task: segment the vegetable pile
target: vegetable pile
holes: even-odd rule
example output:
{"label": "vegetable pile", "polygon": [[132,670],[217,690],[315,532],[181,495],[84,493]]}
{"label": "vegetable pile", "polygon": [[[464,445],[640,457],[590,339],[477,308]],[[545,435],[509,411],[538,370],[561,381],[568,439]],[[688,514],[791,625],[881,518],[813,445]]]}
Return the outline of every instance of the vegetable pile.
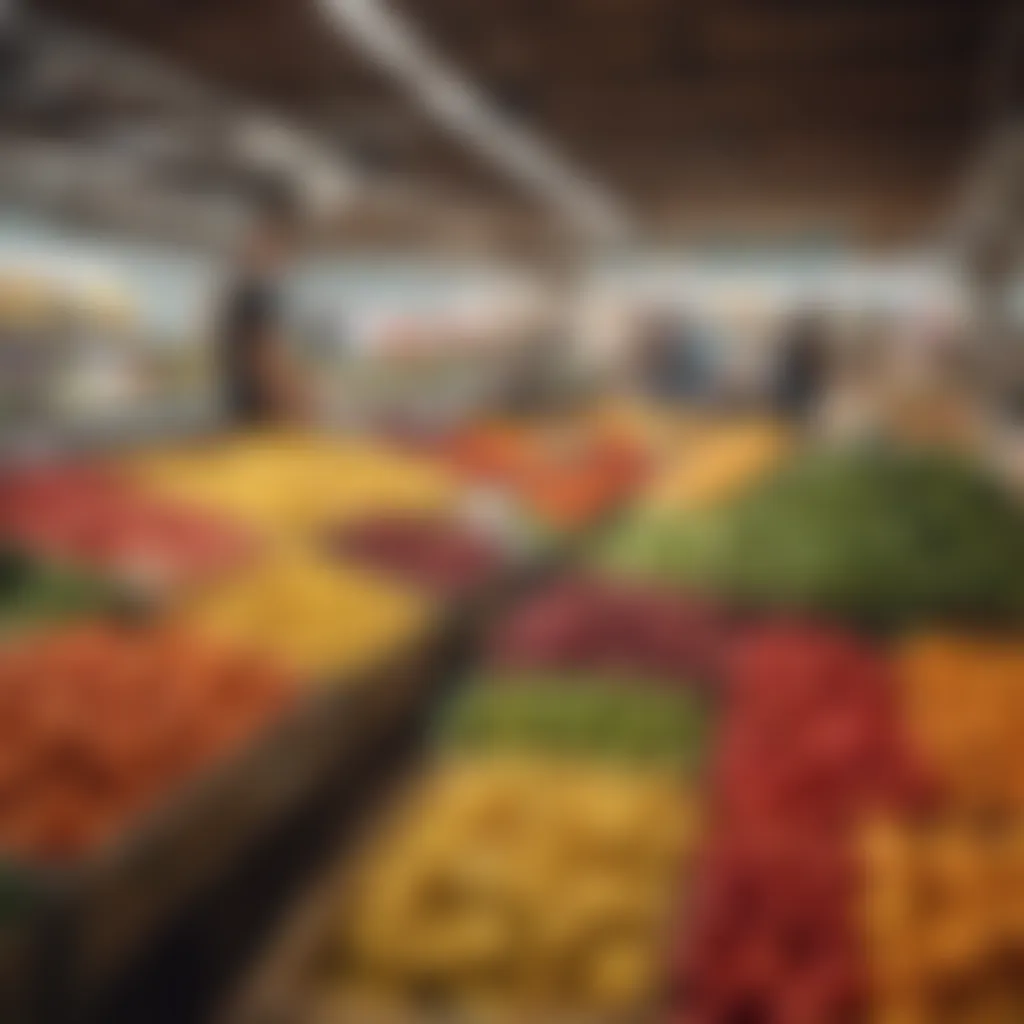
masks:
{"label": "vegetable pile", "polygon": [[86,613],[106,607],[114,601],[114,588],[105,581],[28,557],[23,553],[0,550],[0,640],[5,641],[8,634],[18,632],[27,627]]}
{"label": "vegetable pile", "polygon": [[510,751],[631,763],[696,766],[703,748],[705,715],[695,698],[686,692],[653,691],[625,680],[609,681],[588,679],[585,685],[558,677],[529,676],[522,678],[497,676],[486,679],[457,703],[444,724],[441,743],[447,749],[483,755]]}
{"label": "vegetable pile", "polygon": [[607,557],[618,570],[703,589],[744,605],[803,609],[877,623],[900,624],[921,620],[1018,621],[1024,612],[1024,517],[1011,497],[977,468],[948,455],[862,450],[823,451],[801,457],[734,505],[710,515],[644,517],[617,539]]}
{"label": "vegetable pile", "polygon": [[116,838],[127,826],[200,771],[244,744],[289,706],[296,691],[289,676],[253,658],[197,642],[194,638],[163,627],[132,629],[99,624],[73,626],[28,637],[0,649],[0,845],[6,854],[35,861],[62,861],[78,857]]}
{"label": "vegetable pile", "polygon": [[671,775],[623,771],[576,762],[548,762],[513,758],[442,765],[368,848],[337,903],[340,924],[328,954],[327,1003],[345,1019],[364,1021],[413,1018],[517,1021],[559,1019],[600,1020],[652,1010],[661,992],[660,952],[672,925],[673,890],[679,866],[691,853],[697,833],[696,809]]}
{"label": "vegetable pile", "polygon": [[551,528],[564,530],[589,525],[627,500],[647,476],[650,460],[645,444],[611,431],[597,431],[591,424],[567,422],[532,425],[504,422],[475,425],[444,440],[439,452],[451,465],[472,480],[502,489],[513,495],[534,518]]}
{"label": "vegetable pile", "polygon": [[1024,750],[1021,743],[1024,732],[1024,645],[1017,640],[950,634],[935,634],[910,638],[897,653],[905,717],[910,736],[920,754],[933,768],[943,788],[945,802],[967,813],[1024,812]]}
{"label": "vegetable pile", "polygon": [[500,547],[478,532],[442,519],[392,515],[382,515],[353,523],[334,532],[329,541],[330,548],[339,554],[415,586],[448,595],[464,594],[489,582],[498,576],[508,563]]}
{"label": "vegetable pile", "polygon": [[60,465],[9,473],[0,479],[0,541],[44,558],[98,571],[102,570],[144,582],[160,584],[192,583],[232,569],[252,555],[253,545],[244,532],[215,519],[148,495],[114,472],[94,467]]}
{"label": "vegetable pile", "polygon": [[1013,1022],[1024,1015],[1024,990],[1019,969],[1024,950],[1024,827],[1019,820],[998,829],[977,827],[956,819],[943,819],[922,827],[891,821],[878,822],[866,830],[862,846],[866,886],[862,912],[864,943],[869,955],[873,995],[879,1020],[905,1021],[909,1024],[957,1024],[962,1021]]}
{"label": "vegetable pile", "polygon": [[324,678],[364,668],[417,635],[429,620],[424,602],[414,594],[362,570],[322,561],[298,549],[279,551],[183,600],[175,615],[178,622],[199,635],[262,652],[308,677]]}
{"label": "vegetable pile", "polygon": [[128,469],[149,490],[177,502],[241,523],[262,537],[273,540],[305,538],[340,523],[381,513],[441,514],[451,510],[459,494],[455,479],[439,465],[379,444],[345,441],[296,432],[263,432],[215,442],[193,449],[175,449],[143,455]]}
{"label": "vegetable pile", "polygon": [[632,673],[669,682],[685,679],[705,679],[713,674],[729,627],[728,618],[710,603],[649,586],[616,584],[592,578],[566,577],[529,598],[507,616],[493,633],[489,655],[494,665],[519,670],[583,670],[600,673]]}
{"label": "vegetable pile", "polygon": [[856,1021],[866,1005],[865,977],[854,913],[856,886],[851,841],[864,817],[887,808],[905,808],[920,800],[925,786],[900,740],[886,667],[872,651],[841,633],[788,626],[762,629],[744,642],[736,657],[731,684],[732,702],[719,747],[709,812],[716,825],[701,858],[700,893],[684,958],[682,997],[686,1020],[722,1022],[737,1020]]}

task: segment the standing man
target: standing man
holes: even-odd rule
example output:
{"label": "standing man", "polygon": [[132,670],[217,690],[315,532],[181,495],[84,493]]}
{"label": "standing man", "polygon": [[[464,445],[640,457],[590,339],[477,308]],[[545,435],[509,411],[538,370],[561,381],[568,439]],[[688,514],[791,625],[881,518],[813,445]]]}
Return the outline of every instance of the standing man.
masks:
{"label": "standing man", "polygon": [[218,324],[217,352],[221,397],[227,417],[233,425],[266,425],[303,419],[310,410],[306,384],[288,348],[283,327],[282,292],[283,280],[291,264],[298,225],[297,211],[290,195],[282,191],[265,194],[240,250],[237,268],[227,290]]}
{"label": "standing man", "polygon": [[774,402],[777,412],[797,422],[806,423],[815,413],[827,387],[829,367],[829,342],[826,321],[816,309],[807,309],[797,313],[784,328],[779,346],[774,387]]}

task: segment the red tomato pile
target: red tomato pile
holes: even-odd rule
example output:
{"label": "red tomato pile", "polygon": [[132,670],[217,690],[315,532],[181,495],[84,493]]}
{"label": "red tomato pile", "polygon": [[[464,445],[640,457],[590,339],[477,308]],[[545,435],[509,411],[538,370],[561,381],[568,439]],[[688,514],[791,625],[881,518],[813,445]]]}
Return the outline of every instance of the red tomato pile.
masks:
{"label": "red tomato pile", "polygon": [[62,465],[15,472],[0,479],[0,540],[15,544],[34,553],[89,568],[106,570],[161,583],[188,582],[235,566],[250,553],[252,544],[240,531],[188,509],[184,509],[142,493],[115,472],[94,466]]}
{"label": "red tomato pile", "polygon": [[712,676],[730,627],[725,615],[708,603],[641,586],[572,577],[556,583],[536,597],[528,600],[506,618],[494,635],[491,646],[492,661],[496,666],[520,670],[584,670],[613,673],[619,672],[669,680],[697,680]]}
{"label": "red tomato pile", "polygon": [[341,553],[355,558],[410,583],[446,594],[462,593],[485,584],[501,572],[505,563],[503,554],[496,544],[480,534],[454,523],[441,520],[392,515],[375,517],[343,528],[331,541],[333,547]]}
{"label": "red tomato pile", "polygon": [[762,628],[740,645],[731,664],[730,703],[712,783],[711,831],[700,876],[686,961],[685,1020],[717,1024],[735,1020],[778,1021],[787,1024],[832,1024],[861,1019],[864,996],[864,965],[853,918],[856,894],[851,839],[859,822],[876,809],[907,807],[927,796],[927,787],[909,757],[900,738],[889,674],[883,661],[862,643],[839,632],[786,625]]}
{"label": "red tomato pile", "polygon": [[240,747],[288,707],[297,691],[290,678],[251,657],[214,648],[167,627],[120,628],[104,624],[84,624],[28,638],[0,652],[0,850],[17,857],[51,861],[71,860],[118,836],[128,824],[188,778]]}

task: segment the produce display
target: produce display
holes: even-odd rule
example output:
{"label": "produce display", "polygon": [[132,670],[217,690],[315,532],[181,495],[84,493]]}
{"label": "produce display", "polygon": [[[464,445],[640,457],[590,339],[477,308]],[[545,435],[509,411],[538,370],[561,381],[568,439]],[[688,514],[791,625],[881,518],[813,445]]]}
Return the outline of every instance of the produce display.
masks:
{"label": "produce display", "polygon": [[489,656],[494,665],[515,670],[579,670],[633,673],[668,683],[684,680],[706,681],[712,676],[728,632],[728,618],[709,602],[688,598],[649,586],[611,582],[594,577],[572,576],[561,579],[525,600],[496,626],[490,641]]}
{"label": "produce display", "polygon": [[329,548],[344,557],[385,573],[412,585],[417,585],[442,594],[459,595],[478,589],[499,576],[508,563],[502,549],[482,533],[441,518],[416,517],[407,515],[383,515],[357,521],[333,531],[328,540]]}
{"label": "produce display", "polygon": [[657,478],[644,497],[642,505],[649,510],[675,512],[720,507],[748,491],[778,467],[792,448],[793,441],[786,429],[776,423],[752,421],[707,429],[700,444],[684,451],[662,475]]}
{"label": "produce display", "polygon": [[241,564],[254,551],[252,541],[241,531],[225,523],[147,494],[113,471],[86,465],[63,464],[9,472],[0,478],[0,543],[71,565],[115,573],[136,582],[160,585],[189,583],[205,579]]}
{"label": "produce display", "polygon": [[338,926],[324,957],[328,974],[325,1002],[344,1018],[368,1022],[398,1019],[531,1020],[604,1020],[652,1008],[662,994],[660,954],[669,932],[678,872],[693,849],[699,831],[697,808],[675,776],[517,758],[442,765],[371,843],[338,897]]}
{"label": "produce display", "polygon": [[286,548],[270,553],[256,564],[185,598],[174,615],[177,621],[203,635],[265,653],[300,673],[318,678],[335,677],[365,668],[416,637],[429,623],[426,604],[408,590],[385,582],[375,575],[346,566],[330,564],[301,549]]}
{"label": "produce display", "polygon": [[851,844],[868,813],[915,806],[927,794],[924,779],[901,742],[887,667],[874,652],[842,633],[797,626],[764,627],[746,640],[736,654],[730,688],[731,701],[718,746],[709,810],[715,826],[702,853],[698,883],[702,897],[695,909],[683,957],[681,1003],[684,1019],[702,1022],[745,1020],[822,1022],[861,1020],[866,1008],[867,986],[856,918],[856,866]]}
{"label": "produce display", "polygon": [[607,559],[617,570],[699,588],[748,605],[793,607],[889,624],[938,619],[1018,620],[1024,612],[1024,516],[1009,494],[971,465],[947,455],[856,449],[810,453],[798,459],[743,499],[713,514],[644,517],[617,538]]}
{"label": "produce display", "polygon": [[1024,1019],[1024,991],[1019,966],[1024,953],[1024,825],[1018,820],[998,830],[976,828],[955,819],[936,820],[925,826],[905,825],[890,819],[877,822],[866,830],[862,845],[864,870],[868,881],[861,915],[865,946],[869,953],[877,1021],[905,1024],[958,1024],[963,1021],[1013,1022]]}
{"label": "produce display", "polygon": [[288,708],[296,691],[290,677],[259,659],[201,642],[191,636],[166,627],[122,628],[97,623],[76,625],[38,633],[3,646],[0,657],[0,856],[28,861],[65,862],[90,853],[119,836],[133,822],[197,773],[237,750]]}
{"label": "produce display", "polygon": [[380,513],[439,514],[452,510],[460,491],[454,478],[432,460],[405,454],[384,445],[294,433],[268,433],[210,442],[206,445],[147,454],[133,461],[131,472],[149,488],[187,504],[224,515],[272,538],[303,536],[347,521]]}
{"label": "produce display", "polygon": [[629,678],[568,682],[562,677],[488,677],[458,701],[444,722],[441,739],[443,748],[479,755],[517,751],[563,757],[696,767],[703,752],[706,714],[695,696],[684,691],[654,691]]}
{"label": "produce display", "polygon": [[[333,897],[331,923],[307,978],[326,1020],[621,1023],[665,1019],[696,1024],[1015,1024],[1024,1018],[1024,756],[1024,511],[984,472],[948,453],[804,447],[773,422],[686,423],[625,407],[534,422],[471,423],[418,456],[378,443],[278,432],[223,438],[98,465],[66,465],[4,473],[0,488],[0,730],[0,858],[70,864],[126,834],[163,800],[253,739],[322,681],[363,678],[428,633],[438,616],[509,572],[516,525],[565,541],[633,498],[633,510],[576,568],[562,568],[489,624],[467,686],[439,707],[423,775],[370,837]],[[166,589],[163,602],[115,602],[124,577],[190,584]],[[656,459],[668,455],[669,470],[647,487]]]}
{"label": "produce display", "polygon": [[898,661],[905,716],[912,742],[937,776],[946,802],[966,812],[1021,812],[1024,808],[1024,751],[1020,742],[1024,732],[1024,644],[1016,639],[936,633],[912,638],[902,645]]}

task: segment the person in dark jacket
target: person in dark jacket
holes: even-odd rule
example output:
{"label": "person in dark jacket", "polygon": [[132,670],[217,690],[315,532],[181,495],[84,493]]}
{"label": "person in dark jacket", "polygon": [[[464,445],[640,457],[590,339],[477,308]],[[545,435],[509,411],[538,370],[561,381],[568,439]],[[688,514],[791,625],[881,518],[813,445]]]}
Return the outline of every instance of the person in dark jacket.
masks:
{"label": "person in dark jacket", "polygon": [[267,424],[303,417],[306,405],[304,384],[287,348],[283,325],[283,279],[292,261],[297,220],[290,199],[282,194],[264,198],[240,250],[237,267],[224,298],[217,336],[221,399],[228,419],[235,425]]}
{"label": "person in dark jacket", "polygon": [[825,321],[815,310],[806,310],[797,315],[785,329],[780,348],[774,391],[775,405],[778,412],[793,419],[805,421],[814,413],[822,398],[827,383],[829,355]]}

